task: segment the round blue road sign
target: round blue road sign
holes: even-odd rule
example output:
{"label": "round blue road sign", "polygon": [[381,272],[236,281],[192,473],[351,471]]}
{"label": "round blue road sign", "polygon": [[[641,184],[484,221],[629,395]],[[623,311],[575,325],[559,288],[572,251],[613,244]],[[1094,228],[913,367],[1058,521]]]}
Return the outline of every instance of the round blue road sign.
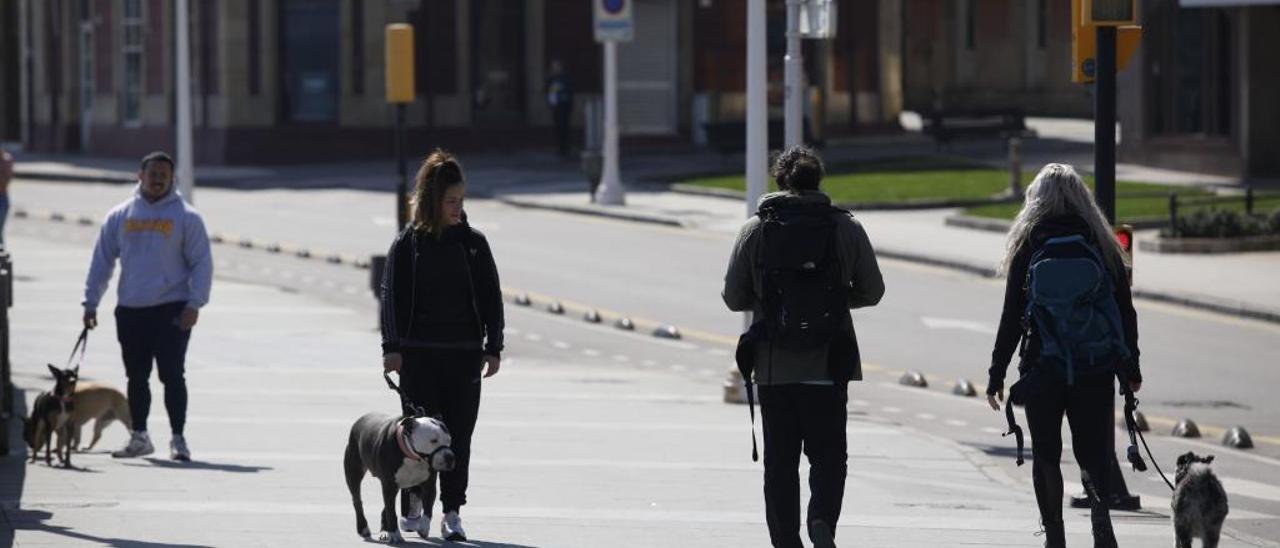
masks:
{"label": "round blue road sign", "polygon": [[605,11],[611,14],[617,14],[622,12],[625,6],[627,0],[602,0]]}

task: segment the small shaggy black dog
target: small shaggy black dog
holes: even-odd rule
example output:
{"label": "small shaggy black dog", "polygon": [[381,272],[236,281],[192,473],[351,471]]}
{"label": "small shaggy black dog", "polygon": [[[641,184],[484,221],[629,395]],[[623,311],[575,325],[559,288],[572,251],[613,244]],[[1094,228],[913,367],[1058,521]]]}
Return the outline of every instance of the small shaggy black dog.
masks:
{"label": "small shaggy black dog", "polygon": [[1213,455],[1201,457],[1192,452],[1188,452],[1177,458],[1176,485],[1172,500],[1172,506],[1177,548],[1191,548],[1191,538],[1201,537],[1203,548],[1217,548],[1223,523],[1229,511],[1226,491],[1209,466],[1214,459]]}

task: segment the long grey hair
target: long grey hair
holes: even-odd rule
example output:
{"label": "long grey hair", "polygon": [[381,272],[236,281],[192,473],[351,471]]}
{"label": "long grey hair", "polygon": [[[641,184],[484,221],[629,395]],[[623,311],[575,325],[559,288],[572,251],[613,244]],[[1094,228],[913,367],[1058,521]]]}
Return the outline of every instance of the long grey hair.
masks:
{"label": "long grey hair", "polygon": [[1094,201],[1092,192],[1071,165],[1052,163],[1044,166],[1026,190],[1024,204],[1008,233],[1004,257],[999,266],[1000,275],[1007,275],[1014,259],[1030,237],[1033,228],[1043,220],[1054,216],[1074,214],[1084,219],[1111,272],[1117,275],[1124,272],[1126,258],[1101,210]]}

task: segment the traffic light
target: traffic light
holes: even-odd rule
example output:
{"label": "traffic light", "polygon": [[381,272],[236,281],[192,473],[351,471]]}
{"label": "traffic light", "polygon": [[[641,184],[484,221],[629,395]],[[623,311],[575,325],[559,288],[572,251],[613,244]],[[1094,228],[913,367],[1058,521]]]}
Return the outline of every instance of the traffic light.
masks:
{"label": "traffic light", "polygon": [[1132,287],[1133,277],[1133,234],[1134,230],[1132,226],[1127,224],[1122,224],[1114,227],[1114,234],[1127,259],[1126,272],[1128,283]]}
{"label": "traffic light", "polygon": [[399,104],[414,102],[415,92],[414,65],[414,30],[412,26],[402,23],[388,24],[385,29],[385,66],[386,98],[388,103]]}
{"label": "traffic light", "polygon": [[[1095,77],[1096,67],[1096,29],[1098,25],[1086,22],[1081,13],[1083,7],[1093,0],[1072,0],[1072,82],[1077,83],[1092,83]],[[1117,28],[1117,54],[1116,65],[1118,71],[1124,69],[1140,43],[1142,31],[1141,25],[1125,25]]]}
{"label": "traffic light", "polygon": [[1081,23],[1086,25],[1101,26],[1126,26],[1135,25],[1137,21],[1137,13],[1136,0],[1079,0],[1082,4]]}
{"label": "traffic light", "polygon": [[1122,224],[1114,227],[1114,233],[1117,241],[1128,257],[1132,257],[1133,239],[1133,226],[1126,224]]}

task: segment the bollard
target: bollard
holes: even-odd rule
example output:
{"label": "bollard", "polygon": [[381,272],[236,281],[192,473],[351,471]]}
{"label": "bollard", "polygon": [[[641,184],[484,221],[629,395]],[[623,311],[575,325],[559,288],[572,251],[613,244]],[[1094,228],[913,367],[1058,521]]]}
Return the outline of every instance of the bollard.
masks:
{"label": "bollard", "polygon": [[919,388],[928,388],[928,383],[924,375],[917,371],[908,371],[903,374],[899,380],[900,385]]}
{"label": "bollard", "polygon": [[1168,205],[1169,219],[1171,232],[1175,237],[1179,235],[1178,224],[1177,220],[1178,214],[1177,193],[1170,193]]}
{"label": "bollard", "polygon": [[547,305],[547,311],[551,313],[551,314],[560,315],[564,314],[565,310],[564,306],[558,301],[553,301]]}
{"label": "bollard", "polygon": [[971,382],[966,379],[959,379],[953,386],[951,393],[954,395],[965,397],[977,397],[977,392],[976,387]]}
{"label": "bollard", "polygon": [[1223,436],[1222,443],[1225,446],[1237,449],[1249,449],[1255,447],[1252,440],[1247,430],[1240,426],[1235,426],[1227,431]]}
{"label": "bollard", "polygon": [[12,305],[12,293],[13,285],[12,264],[10,256],[0,243],[0,456],[9,455],[9,423],[14,407],[13,388],[11,380],[11,366],[9,358],[9,323],[8,310]]}
{"label": "bollard", "polygon": [[1254,212],[1254,192],[1251,186],[1246,189],[1245,196],[1245,209],[1247,215],[1252,215]]}
{"label": "bollard", "polygon": [[1201,434],[1196,423],[1190,419],[1183,419],[1177,423],[1171,433],[1171,436],[1185,438],[1200,438]]}
{"label": "bollard", "polygon": [[586,312],[583,319],[587,322],[592,323],[601,323],[602,318],[598,311],[594,309],[591,309]]}
{"label": "bollard", "polygon": [[1008,139],[1009,187],[1009,195],[1013,198],[1022,198],[1021,180],[1022,176],[1021,143],[1020,137],[1011,135]]}

